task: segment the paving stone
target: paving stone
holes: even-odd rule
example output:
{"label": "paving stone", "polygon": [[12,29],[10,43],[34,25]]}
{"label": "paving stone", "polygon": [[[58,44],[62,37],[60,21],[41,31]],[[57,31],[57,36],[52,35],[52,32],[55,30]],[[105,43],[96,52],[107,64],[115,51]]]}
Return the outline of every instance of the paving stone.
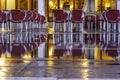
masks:
{"label": "paving stone", "polygon": [[[12,67],[10,63],[6,66],[0,66],[1,67],[0,70],[0,76],[3,77],[16,77],[16,73],[17,74],[17,78],[12,78],[16,80],[17,80],[19,76],[22,80],[21,76],[22,77],[26,77],[24,78],[28,77],[37,78],[45,77],[44,78],[50,77],[60,79],[81,79],[85,78],[96,79],[105,79],[110,78],[115,79],[120,78],[120,69],[119,71],[120,66],[118,65],[110,65],[108,64],[112,64],[115,62],[113,61],[95,61],[89,62],[89,59],[88,61],[84,60],[78,60],[74,61],[70,60],[63,61],[63,60],[58,61],[56,60],[52,61],[42,60],[35,60],[34,62],[30,64],[28,63],[21,62],[21,63],[12,64]],[[93,63],[91,64],[88,63]],[[3,68],[3,72],[2,70]]]}
{"label": "paving stone", "polygon": [[51,77],[46,78],[34,77],[10,77],[8,78],[0,78],[0,80],[58,80],[55,78],[49,78]]}

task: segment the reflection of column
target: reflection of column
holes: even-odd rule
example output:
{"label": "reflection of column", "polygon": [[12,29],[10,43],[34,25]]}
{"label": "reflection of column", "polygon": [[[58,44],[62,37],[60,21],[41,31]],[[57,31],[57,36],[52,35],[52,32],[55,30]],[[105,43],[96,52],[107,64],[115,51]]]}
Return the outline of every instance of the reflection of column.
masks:
{"label": "reflection of column", "polygon": [[10,10],[11,9],[15,9],[15,0],[6,0],[6,9]]}
{"label": "reflection of column", "polygon": [[83,9],[82,10],[86,12],[89,12],[89,0],[85,0],[83,7]]}
{"label": "reflection of column", "polygon": [[100,9],[101,13],[103,10],[103,0],[101,0],[100,3],[100,7],[101,11]]}
{"label": "reflection of column", "polygon": [[45,0],[38,0],[38,13],[42,14],[40,15],[45,15]]}
{"label": "reflection of column", "polygon": [[95,0],[85,0],[84,7],[83,5],[83,10],[87,12],[91,12],[95,11]]}
{"label": "reflection of column", "polygon": [[90,4],[90,12],[94,12],[95,10],[95,0],[89,0],[91,1]]}
{"label": "reflection of column", "polygon": [[1,2],[1,9],[7,9],[5,8],[6,6],[6,0],[0,0]]}
{"label": "reflection of column", "polygon": [[31,0],[27,0],[28,4],[27,2],[28,6],[27,5],[28,8],[26,9],[31,10]]}

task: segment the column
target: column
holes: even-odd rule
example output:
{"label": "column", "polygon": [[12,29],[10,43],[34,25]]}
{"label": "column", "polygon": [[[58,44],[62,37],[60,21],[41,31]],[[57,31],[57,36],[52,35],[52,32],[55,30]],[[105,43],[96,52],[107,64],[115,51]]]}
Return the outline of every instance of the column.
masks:
{"label": "column", "polygon": [[117,0],[117,9],[120,10],[120,0]]}
{"label": "column", "polygon": [[40,13],[40,14],[45,16],[45,0],[38,0],[38,13]]}

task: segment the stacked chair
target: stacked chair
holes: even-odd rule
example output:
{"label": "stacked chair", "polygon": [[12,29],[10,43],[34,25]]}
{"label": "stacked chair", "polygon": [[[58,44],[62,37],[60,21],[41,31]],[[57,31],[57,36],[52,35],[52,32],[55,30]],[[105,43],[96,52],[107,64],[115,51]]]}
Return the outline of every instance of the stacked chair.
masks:
{"label": "stacked chair", "polygon": [[100,26],[101,24],[100,28],[101,26],[100,31],[100,44],[99,45],[101,50],[105,52],[108,56],[114,57],[116,59],[119,55],[120,47],[119,49],[120,36],[118,35],[120,35],[119,20],[119,14],[120,14],[119,10],[106,10],[108,11],[104,11],[101,15],[101,21]]}
{"label": "stacked chair", "polygon": [[84,39],[83,35],[84,19],[85,14],[84,13],[82,10],[74,10],[70,12],[69,12],[65,10],[53,10],[53,45],[54,43],[53,55],[58,56],[56,57],[60,58],[60,56],[67,55],[67,52],[71,53],[68,55],[72,55],[73,57],[78,56],[83,56],[84,54],[84,45],[83,47],[84,42],[83,39],[84,41],[83,37]]}
{"label": "stacked chair", "polygon": [[76,56],[83,56],[84,54],[84,35],[83,37],[84,33],[83,31],[84,31],[85,14],[82,10],[72,10],[70,14],[70,20],[69,24],[70,22],[71,34],[71,51],[73,58]]}
{"label": "stacked chair", "polygon": [[100,16],[95,14],[87,14],[85,17],[85,28],[84,29],[88,32],[84,34],[85,36],[84,35],[85,41],[85,43],[88,44],[95,44],[96,45],[99,41],[99,36],[101,35],[97,34],[96,35],[97,29],[98,29],[100,24],[99,25],[100,21]]}
{"label": "stacked chair", "polygon": [[[36,12],[32,11],[23,10],[19,10],[13,9],[15,10],[1,10],[0,13],[0,31],[1,29],[0,34],[0,50],[1,54],[7,54],[9,53],[13,56],[11,57],[16,57],[16,56],[20,57],[22,54],[26,54],[25,53],[34,51],[41,43],[46,41],[46,36],[45,36],[46,34],[44,25],[45,23],[45,17]],[[43,31],[42,29],[44,28],[44,32],[41,31]]]}
{"label": "stacked chair", "polygon": [[[53,32],[54,30],[53,37],[53,42],[54,46],[53,53],[55,56],[62,56],[67,54],[65,53],[69,51],[70,55],[74,56],[72,57],[79,56],[83,56],[85,52],[84,53],[85,47],[83,47],[87,44],[93,45],[91,44],[99,45],[101,51],[103,51],[109,56],[116,58],[119,56],[120,48],[120,35],[119,20],[120,14],[119,10],[110,10],[104,11],[100,14],[102,15],[85,15],[85,13],[81,10],[74,10],[70,11],[62,10],[53,10]],[[85,32],[87,29],[87,35]],[[98,30],[100,31],[97,31]]]}
{"label": "stacked chair", "polygon": [[58,57],[59,59],[61,55],[62,57],[63,55],[63,54],[67,52],[67,50],[66,45],[67,47],[66,40],[66,36],[67,38],[66,34],[67,32],[68,18],[68,13],[64,10],[53,10],[53,37],[54,51],[54,55]]}

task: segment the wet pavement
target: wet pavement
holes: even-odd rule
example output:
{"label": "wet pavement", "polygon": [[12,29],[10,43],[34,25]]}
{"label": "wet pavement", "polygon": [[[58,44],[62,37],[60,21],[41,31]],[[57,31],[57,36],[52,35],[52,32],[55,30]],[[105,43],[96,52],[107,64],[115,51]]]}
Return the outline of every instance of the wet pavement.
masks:
{"label": "wet pavement", "polygon": [[[93,79],[119,79],[120,77],[120,65],[114,61],[112,60],[93,60],[85,60],[79,59],[81,60],[59,60],[41,59],[36,59],[30,60],[32,59],[27,60],[19,59],[16,60],[16,59],[11,60],[11,59],[8,60],[0,59],[0,78],[1,76],[0,80],[27,80],[27,78],[31,78],[31,80],[36,80],[36,78],[38,78],[37,80],[57,80],[55,79],[65,80],[72,79],[70,80],[79,79],[88,79],[86,78]],[[1,79],[4,78],[6,79]],[[42,79],[45,78],[47,79]],[[20,79],[17,79],[18,78]],[[25,79],[22,79],[23,78]]]}

